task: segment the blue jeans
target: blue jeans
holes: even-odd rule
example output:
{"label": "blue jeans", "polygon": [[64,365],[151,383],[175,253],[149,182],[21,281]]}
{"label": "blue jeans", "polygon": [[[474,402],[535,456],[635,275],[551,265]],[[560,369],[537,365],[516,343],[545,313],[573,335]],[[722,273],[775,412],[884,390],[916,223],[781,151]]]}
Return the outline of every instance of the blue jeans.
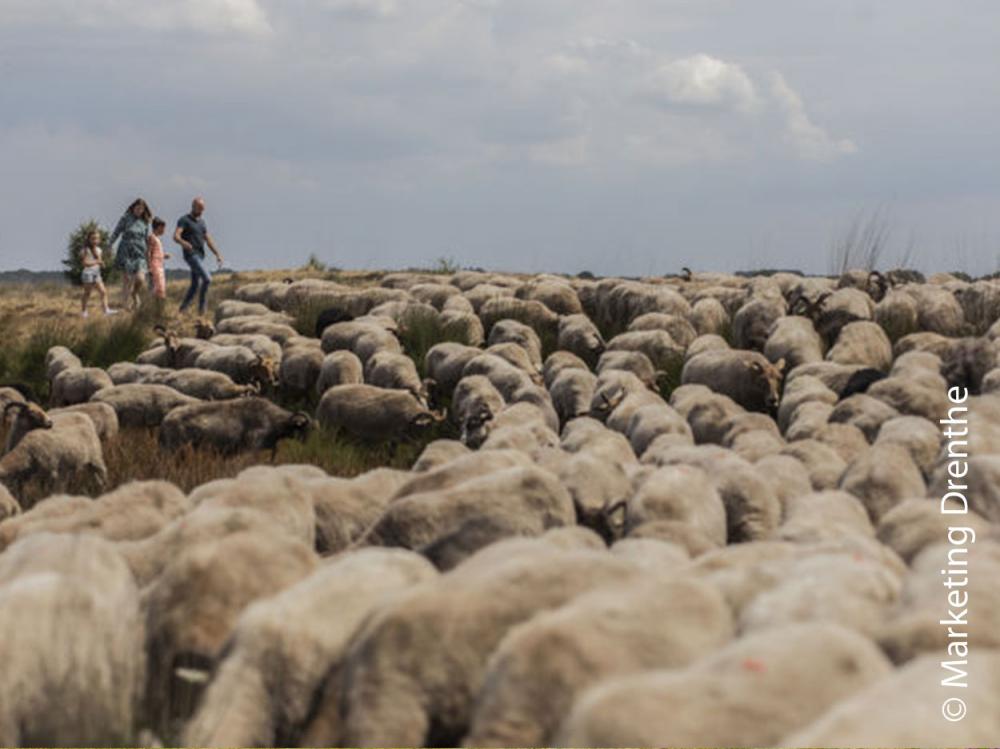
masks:
{"label": "blue jeans", "polygon": [[207,294],[211,281],[211,276],[205,265],[205,259],[193,253],[184,253],[184,259],[191,271],[191,284],[180,307],[182,312],[190,305],[197,293],[199,297],[199,312],[204,313],[206,308]]}

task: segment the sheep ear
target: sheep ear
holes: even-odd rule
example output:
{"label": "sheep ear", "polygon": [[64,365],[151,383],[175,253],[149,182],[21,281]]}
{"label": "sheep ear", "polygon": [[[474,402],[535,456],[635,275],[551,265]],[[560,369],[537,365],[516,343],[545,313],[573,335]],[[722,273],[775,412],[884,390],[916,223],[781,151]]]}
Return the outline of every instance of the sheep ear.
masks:
{"label": "sheep ear", "polygon": [[774,363],[774,367],[780,372],[785,371],[787,363],[785,359],[781,358],[776,362]]}

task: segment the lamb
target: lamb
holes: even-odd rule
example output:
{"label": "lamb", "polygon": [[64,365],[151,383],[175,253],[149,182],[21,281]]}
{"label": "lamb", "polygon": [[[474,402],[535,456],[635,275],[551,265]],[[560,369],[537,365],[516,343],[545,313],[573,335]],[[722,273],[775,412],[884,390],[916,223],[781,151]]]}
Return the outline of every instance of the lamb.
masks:
{"label": "lamb", "polygon": [[785,626],[741,637],[722,650],[681,671],[656,671],[610,680],[581,695],[553,741],[554,746],[754,746],[773,745],[790,732],[808,725],[839,701],[891,674],[889,662],[866,637],[836,625],[812,623]]}
{"label": "lamb", "polygon": [[51,387],[51,405],[55,407],[62,407],[86,402],[97,392],[106,387],[111,387],[114,383],[104,370],[97,368],[82,368],[65,369],[53,379]]}
{"label": "lamb", "polygon": [[784,316],[775,320],[762,347],[762,351],[767,359],[772,362],[784,360],[789,370],[799,365],[823,360],[823,344],[810,319],[799,316]]}
{"label": "lamb", "polygon": [[396,390],[389,390],[363,384],[334,386],[326,391],[317,408],[317,418],[322,427],[341,430],[358,438],[375,441],[392,441],[410,438],[443,420],[441,416],[430,411],[408,392]]}
{"label": "lamb", "polygon": [[113,746],[131,744],[143,677],[142,628],[137,590],[129,570],[110,545],[96,537],[40,534],[17,543],[0,556],[0,634],[5,644],[4,667],[0,673],[0,744],[7,746],[54,746],[78,744]]}
{"label": "lamb", "polygon": [[704,384],[716,392],[731,397],[736,403],[749,410],[767,413],[776,411],[779,401],[784,361],[771,364],[762,354],[745,351],[708,351],[689,360],[684,366],[681,377],[682,384]]}
{"label": "lamb", "polygon": [[256,384],[262,388],[278,386],[278,360],[263,357],[242,346],[218,346],[207,350],[197,356],[193,364],[194,368],[211,370],[226,374],[236,383],[242,385]]}
{"label": "lamb", "polygon": [[297,746],[317,693],[331,669],[338,668],[354,633],[361,627],[365,618],[409,589],[437,577],[433,568],[420,556],[399,550],[363,549],[336,558],[296,584],[273,597],[251,604],[238,620],[218,669],[185,733],[184,744],[191,746]]}
{"label": "lamb", "polygon": [[604,351],[605,343],[601,333],[589,318],[582,314],[575,314],[563,317],[559,320],[557,345],[558,349],[567,351],[576,355],[589,366],[593,366]]}
{"label": "lamb", "polygon": [[109,387],[97,392],[92,398],[92,402],[106,403],[116,411],[120,425],[126,428],[147,428],[158,427],[169,412],[178,407],[192,405],[199,403],[198,399],[190,397],[164,385],[140,384],[136,383]]}
{"label": "lamb", "polygon": [[475,478],[446,489],[396,497],[361,542],[381,546],[399,546],[410,549],[420,549],[460,529],[468,519],[486,517],[500,521],[510,530],[509,535],[539,535],[549,528],[575,523],[573,503],[567,491],[551,473],[534,467],[515,467]]}
{"label": "lamb", "polygon": [[309,575],[317,565],[315,553],[303,543],[283,533],[266,534],[258,531],[243,531],[182,547],[144,593],[143,606],[146,625],[146,646],[149,660],[144,709],[153,729],[160,733],[173,733],[192,711],[204,681],[203,668],[214,664],[242,611],[255,600],[274,595]]}
{"label": "lamb", "polygon": [[540,372],[542,365],[542,345],[539,336],[531,327],[515,320],[500,320],[491,329],[487,342],[490,347],[502,343],[512,343],[518,345],[527,353],[532,369]]}
{"label": "lamb", "polygon": [[780,739],[775,745],[807,747],[841,746],[987,746],[1000,731],[1000,654],[996,651],[979,651],[977,657],[970,659],[968,667],[970,689],[962,690],[968,718],[957,721],[946,720],[941,716],[942,708],[953,695],[954,690],[941,684],[942,672],[941,657],[937,654],[920,657],[887,677],[846,698],[807,726]]}
{"label": "lamb", "polygon": [[731,614],[720,594],[707,584],[659,575],[627,587],[603,589],[579,597],[559,609],[544,613],[513,629],[501,642],[489,661],[489,668],[472,717],[471,728],[463,743],[468,746],[552,745],[554,735],[577,695],[587,688],[611,678],[655,668],[681,668],[717,650],[733,637]]}
{"label": "lamb", "polygon": [[288,438],[303,438],[311,426],[311,419],[305,413],[291,413],[262,398],[253,397],[238,400],[202,403],[178,407],[167,414],[160,427],[159,436],[160,447],[167,450],[177,450],[186,445],[199,449],[208,448],[223,454],[276,449],[279,441]]}
{"label": "lamb", "polygon": [[566,369],[554,381],[549,388],[550,395],[561,425],[565,425],[570,420],[588,414],[597,381],[596,376],[586,370],[576,369]]}
{"label": "lamb", "polygon": [[474,699],[483,681],[489,655],[512,627],[541,612],[560,606],[580,594],[603,585],[621,586],[640,574],[635,565],[602,552],[557,548],[542,539],[514,539],[491,544],[437,580],[379,610],[351,647],[336,679],[343,709],[340,735],[314,735],[310,742],[318,745],[391,746],[457,745],[467,729]]}
{"label": "lamb", "polygon": [[367,383],[376,387],[406,391],[415,397],[421,404],[426,405],[428,398],[427,388],[421,380],[414,361],[404,354],[381,351],[369,358],[364,368],[365,379]]}
{"label": "lamb", "polygon": [[494,419],[506,405],[504,398],[489,379],[481,375],[471,375],[461,379],[454,391],[452,402],[452,419],[460,429],[460,440],[464,445],[474,448],[479,447],[487,438]]}
{"label": "lamb", "polygon": [[[12,451],[0,458],[0,481],[17,497],[31,482],[37,482],[48,491],[57,491],[66,487],[91,482],[102,488],[107,481],[107,472],[100,440],[92,420],[84,414],[69,413],[59,416],[50,429],[36,429],[26,434]],[[22,496],[21,503],[25,511],[31,507]]]}

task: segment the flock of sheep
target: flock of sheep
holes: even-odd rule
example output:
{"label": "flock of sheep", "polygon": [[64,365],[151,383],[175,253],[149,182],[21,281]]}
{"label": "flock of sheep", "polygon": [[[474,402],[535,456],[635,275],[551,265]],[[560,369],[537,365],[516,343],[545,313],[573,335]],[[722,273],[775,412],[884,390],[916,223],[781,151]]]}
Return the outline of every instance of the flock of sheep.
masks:
{"label": "flock of sheep", "polygon": [[[0,468],[0,746],[171,744],[198,746],[851,746],[986,745],[1000,731],[1000,376],[1000,281],[850,271],[837,278],[700,274],[642,281],[458,272],[451,276],[389,273],[377,287],[355,288],[317,279],[245,285],[189,338],[168,330],[136,361],[93,370],[64,348],[49,351],[50,409],[0,387],[6,436]],[[166,481],[128,484],[92,500],[72,492],[108,481],[102,446],[121,429],[157,429],[162,450],[264,451],[318,426],[364,441],[401,442],[448,423],[457,438],[430,441],[410,471],[379,469],[352,479],[331,477],[315,467],[261,465],[185,493]],[[968,716],[957,723],[942,718],[941,662],[949,647],[941,569],[953,562],[955,525],[965,532],[970,608]],[[948,491],[947,448],[939,421],[949,415],[949,388],[968,389],[967,515],[942,516],[938,500]],[[414,363],[399,341],[408,327],[432,324],[449,335]],[[292,413],[267,397],[277,391],[314,396],[315,413]],[[313,337],[299,334],[292,317],[301,309],[321,310]],[[52,496],[32,505],[27,488],[40,485]]]}

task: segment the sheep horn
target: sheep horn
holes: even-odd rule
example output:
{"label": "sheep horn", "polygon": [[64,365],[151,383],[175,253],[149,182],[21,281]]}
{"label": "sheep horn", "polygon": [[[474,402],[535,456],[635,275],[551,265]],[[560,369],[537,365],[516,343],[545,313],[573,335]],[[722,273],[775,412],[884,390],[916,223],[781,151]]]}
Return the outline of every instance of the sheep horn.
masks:
{"label": "sheep horn", "polygon": [[24,410],[28,408],[28,404],[23,402],[15,401],[6,405],[3,412],[3,421],[7,421],[6,420],[8,416],[8,412],[14,409],[20,409]]}

